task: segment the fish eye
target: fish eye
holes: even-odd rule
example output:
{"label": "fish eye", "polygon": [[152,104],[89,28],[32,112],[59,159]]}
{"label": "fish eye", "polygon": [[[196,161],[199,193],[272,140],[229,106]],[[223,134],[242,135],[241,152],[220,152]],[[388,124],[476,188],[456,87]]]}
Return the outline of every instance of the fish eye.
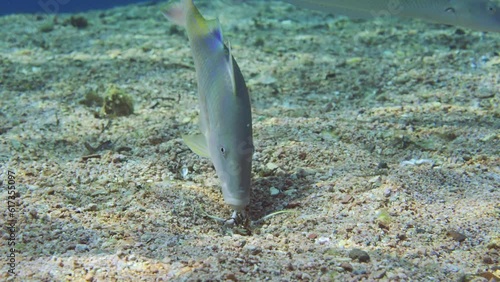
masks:
{"label": "fish eye", "polygon": [[491,14],[495,14],[496,12],[496,8],[491,2],[487,7],[488,12]]}
{"label": "fish eye", "polygon": [[220,146],[219,149],[220,152],[224,157],[226,153],[226,149],[222,146]]}

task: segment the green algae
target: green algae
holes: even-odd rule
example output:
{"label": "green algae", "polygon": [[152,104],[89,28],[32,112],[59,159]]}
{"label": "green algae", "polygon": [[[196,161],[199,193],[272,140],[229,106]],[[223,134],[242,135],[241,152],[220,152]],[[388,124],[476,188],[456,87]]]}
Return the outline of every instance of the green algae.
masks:
{"label": "green algae", "polygon": [[54,30],[54,22],[52,21],[44,21],[38,28],[38,30],[41,32],[46,33],[50,32]]}
{"label": "green algae", "polygon": [[127,116],[132,114],[134,110],[133,101],[130,95],[124,90],[114,85],[110,85],[106,91],[104,96],[103,103],[102,111],[106,116],[115,117],[123,116]]}
{"label": "green algae", "polygon": [[134,110],[134,105],[133,100],[130,94],[123,89],[111,84],[104,92],[102,96],[99,94],[100,90],[90,90],[86,92],[84,98],[79,101],[79,103],[86,106],[94,109],[94,113],[96,117],[100,118],[105,117],[114,117],[127,116],[133,114]]}
{"label": "green algae", "polygon": [[102,106],[104,101],[102,97],[97,93],[94,91],[90,91],[86,93],[84,99],[81,100],[80,103],[88,107],[100,107]]}

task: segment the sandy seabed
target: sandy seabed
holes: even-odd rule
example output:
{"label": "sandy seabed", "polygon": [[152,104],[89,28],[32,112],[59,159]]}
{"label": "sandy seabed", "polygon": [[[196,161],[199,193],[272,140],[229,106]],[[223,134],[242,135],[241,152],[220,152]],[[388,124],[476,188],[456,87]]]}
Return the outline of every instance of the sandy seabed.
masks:
{"label": "sandy seabed", "polygon": [[[182,29],[169,23],[160,13],[160,4],[140,5],[72,15],[16,15],[0,17],[0,135],[2,258],[0,281],[182,281],[203,280],[264,281],[487,281],[500,276],[500,34],[481,33],[459,28],[398,19],[355,20],[299,9],[280,2],[196,1],[206,18],[217,16],[251,93],[255,145],[252,200],[247,210],[253,221],[280,209],[293,210],[254,225],[249,236],[225,227],[202,215],[198,207],[215,216],[228,217],[231,212],[221,197],[218,179],[209,160],[198,157],[184,145],[180,135],[197,132],[197,106],[195,73],[187,39]],[[102,101],[114,89],[133,98],[134,114],[119,116],[103,112]],[[8,265],[9,242],[15,242],[14,265]],[[15,208],[9,211],[9,191],[14,191]],[[9,186],[9,171],[15,173]]]}

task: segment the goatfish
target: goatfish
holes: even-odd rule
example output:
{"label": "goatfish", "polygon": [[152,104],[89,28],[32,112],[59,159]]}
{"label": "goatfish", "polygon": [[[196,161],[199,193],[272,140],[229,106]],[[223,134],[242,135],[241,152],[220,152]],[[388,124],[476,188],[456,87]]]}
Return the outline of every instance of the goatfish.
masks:
{"label": "goatfish", "polygon": [[351,16],[357,18],[364,18],[384,16],[396,16],[406,18],[417,18],[436,23],[459,26],[479,31],[500,32],[500,0],[283,0],[297,6]]}
{"label": "goatfish", "polygon": [[200,114],[199,118],[201,135],[183,136],[185,142],[191,150],[201,156],[210,158],[215,168],[217,175],[221,182],[221,188],[224,200],[233,210],[232,220],[243,216],[246,208],[250,201],[252,156],[254,149],[252,134],[252,123],[250,99],[244,79],[239,67],[232,55],[231,49],[224,44],[220,25],[218,19],[206,20],[195,6],[192,0],[183,0],[179,2],[170,4],[164,14],[170,21],[185,28],[188,37],[196,71]]}

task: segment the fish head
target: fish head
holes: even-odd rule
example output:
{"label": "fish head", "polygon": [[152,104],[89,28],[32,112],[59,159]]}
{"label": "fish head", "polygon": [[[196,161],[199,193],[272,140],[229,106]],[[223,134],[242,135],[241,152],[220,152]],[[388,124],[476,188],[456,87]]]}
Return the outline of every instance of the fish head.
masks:
{"label": "fish head", "polygon": [[226,203],[233,209],[237,211],[242,211],[248,205],[250,200],[252,155],[254,150],[251,131],[251,124],[247,124],[248,128],[234,132],[230,134],[227,133],[211,134],[209,142],[209,146],[210,156],[215,167],[218,176],[221,182],[223,196]]}
{"label": "fish head", "polygon": [[482,31],[500,32],[500,0],[465,0],[459,1],[455,0],[451,2],[452,4],[447,12],[448,12],[457,16],[458,25],[459,25]]}

